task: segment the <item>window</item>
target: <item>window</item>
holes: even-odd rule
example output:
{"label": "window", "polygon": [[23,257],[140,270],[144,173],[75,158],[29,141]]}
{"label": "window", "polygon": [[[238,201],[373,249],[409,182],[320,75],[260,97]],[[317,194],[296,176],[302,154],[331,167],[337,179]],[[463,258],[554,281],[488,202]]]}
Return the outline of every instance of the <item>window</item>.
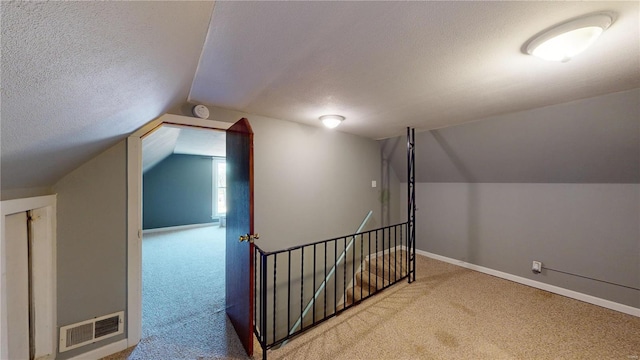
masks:
{"label": "window", "polygon": [[213,191],[214,217],[225,216],[227,208],[226,205],[226,163],[224,159],[215,159],[214,157],[213,164]]}

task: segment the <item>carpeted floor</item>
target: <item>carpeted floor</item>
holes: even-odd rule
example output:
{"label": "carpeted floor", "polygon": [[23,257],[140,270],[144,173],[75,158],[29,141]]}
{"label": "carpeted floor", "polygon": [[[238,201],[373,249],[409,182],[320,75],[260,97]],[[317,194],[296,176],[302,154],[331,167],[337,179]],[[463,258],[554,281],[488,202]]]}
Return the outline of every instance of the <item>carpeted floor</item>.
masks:
{"label": "carpeted floor", "polygon": [[213,226],[192,229],[145,234],[143,238],[142,260],[143,266],[142,281],[142,320],[143,330],[141,344],[105,359],[127,359],[131,360],[146,359],[224,359],[231,357],[246,358],[244,351],[225,313],[225,229]]}
{"label": "carpeted floor", "polygon": [[637,359],[640,354],[640,318],[624,314],[428,258],[417,256],[417,280],[414,284],[401,283],[390,288],[337,317],[304,334],[280,349],[268,352],[269,359],[457,359]]}
{"label": "carpeted floor", "polygon": [[[268,359],[324,359],[328,360],[351,359],[612,359],[635,360],[640,354],[640,318],[631,316],[424,257],[417,256],[417,280],[414,284],[400,283],[363,302],[356,307],[289,342],[285,347],[268,352]],[[159,348],[136,357],[128,357],[123,353],[110,359],[184,359],[188,356],[175,357],[173,352],[164,352]],[[189,357],[193,359],[248,359],[243,353],[232,350],[224,358],[219,352]],[[188,339],[195,334],[187,334],[184,338],[182,353],[189,354],[192,345]],[[228,337],[216,338],[222,343],[229,342]],[[254,358],[261,358],[259,346]],[[151,348],[150,344],[142,344],[138,347]]]}

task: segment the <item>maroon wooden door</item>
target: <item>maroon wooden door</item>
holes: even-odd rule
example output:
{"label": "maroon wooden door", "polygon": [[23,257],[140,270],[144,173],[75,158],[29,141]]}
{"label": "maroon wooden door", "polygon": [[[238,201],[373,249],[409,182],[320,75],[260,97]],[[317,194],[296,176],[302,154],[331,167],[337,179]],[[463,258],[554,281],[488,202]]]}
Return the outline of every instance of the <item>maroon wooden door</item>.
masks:
{"label": "maroon wooden door", "polygon": [[226,231],[226,312],[238,335],[248,355],[253,355],[253,301],[254,279],[253,244],[248,241],[240,242],[239,237],[243,235],[254,234],[253,211],[253,132],[247,119],[243,118],[229,128],[226,133],[227,200]]}

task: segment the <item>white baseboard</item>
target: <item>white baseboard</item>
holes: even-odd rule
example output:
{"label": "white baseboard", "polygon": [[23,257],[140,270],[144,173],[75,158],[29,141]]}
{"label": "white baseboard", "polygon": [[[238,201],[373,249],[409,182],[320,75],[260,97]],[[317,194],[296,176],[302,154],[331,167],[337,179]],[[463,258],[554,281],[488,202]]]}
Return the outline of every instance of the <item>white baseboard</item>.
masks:
{"label": "white baseboard", "polygon": [[522,284],[561,295],[592,304],[634,316],[640,317],[640,308],[637,308],[582,293],[537,281],[514,275],[488,268],[458,260],[420,250],[416,250],[416,254],[422,255],[431,258],[480,272]]}
{"label": "white baseboard", "polygon": [[126,338],[121,340],[90,351],[76,356],[67,360],[97,360],[102,358],[116,353],[126,349],[128,342]]}
{"label": "white baseboard", "polygon": [[143,234],[147,234],[172,231],[180,230],[184,230],[196,228],[213,226],[217,226],[220,224],[217,222],[212,222],[210,223],[194,224],[177,226],[158,228],[151,229],[147,229],[143,230]]}

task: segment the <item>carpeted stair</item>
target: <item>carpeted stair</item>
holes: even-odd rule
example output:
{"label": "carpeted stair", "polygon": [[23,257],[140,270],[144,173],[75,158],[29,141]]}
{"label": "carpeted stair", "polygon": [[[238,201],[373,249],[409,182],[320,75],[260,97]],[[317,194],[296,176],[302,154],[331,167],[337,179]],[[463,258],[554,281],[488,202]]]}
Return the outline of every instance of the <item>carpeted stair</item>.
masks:
{"label": "carpeted stair", "polygon": [[356,273],[356,283],[347,289],[345,301],[345,306],[357,303],[364,298],[374,294],[407,274],[407,252],[403,250],[398,250],[382,256],[372,257],[364,261],[364,265],[361,271]]}

